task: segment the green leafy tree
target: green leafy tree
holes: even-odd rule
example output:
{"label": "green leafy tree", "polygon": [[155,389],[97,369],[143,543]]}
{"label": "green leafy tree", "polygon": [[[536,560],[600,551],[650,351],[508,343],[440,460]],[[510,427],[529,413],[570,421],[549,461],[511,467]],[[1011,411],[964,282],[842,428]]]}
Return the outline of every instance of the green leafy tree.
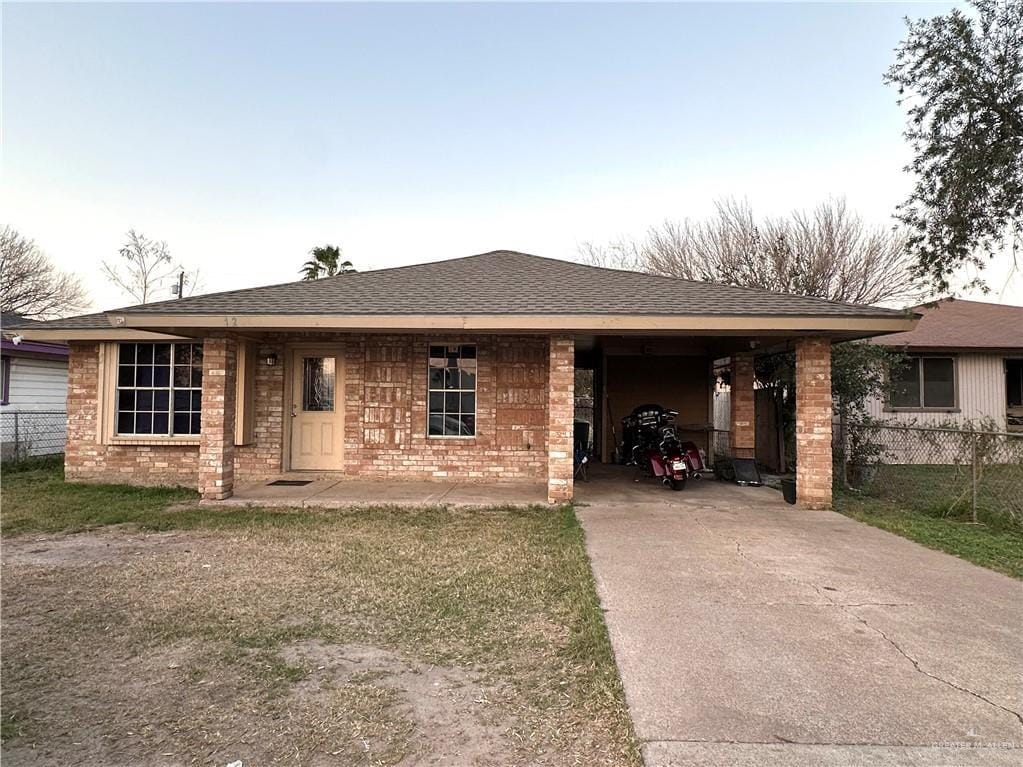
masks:
{"label": "green leafy tree", "polygon": [[[831,355],[832,395],[834,412],[838,419],[838,430],[843,434],[870,434],[865,427],[871,422],[866,408],[869,399],[887,395],[892,371],[905,363],[904,355],[886,346],[857,341],[833,344]],[[781,352],[756,359],[756,375],[758,382],[772,393],[779,427],[783,435],[783,464],[790,463],[795,456],[795,429],[796,387],[795,353]],[[860,454],[868,453],[873,447],[865,441],[849,445],[849,449]]]}
{"label": "green leafy tree", "polygon": [[[908,251],[914,258],[918,275],[929,280],[938,293],[950,292],[950,277],[966,265],[981,270],[987,260],[1008,249],[1015,261],[1023,232],[1023,0],[970,0],[976,13],[969,15],[958,9],[932,19],[907,20],[908,34],[896,51],[896,58],[884,81],[899,88],[900,102],[909,108],[905,134],[915,154],[907,169],[917,180],[908,198],[898,207],[897,218],[908,228]],[[978,275],[969,285],[984,287]]]}
{"label": "green leafy tree", "polygon": [[302,280],[315,280],[320,278],[346,274],[356,272],[350,260],[341,261],[342,252],[339,246],[333,245],[325,245],[312,248],[310,252],[311,258],[301,267]]}

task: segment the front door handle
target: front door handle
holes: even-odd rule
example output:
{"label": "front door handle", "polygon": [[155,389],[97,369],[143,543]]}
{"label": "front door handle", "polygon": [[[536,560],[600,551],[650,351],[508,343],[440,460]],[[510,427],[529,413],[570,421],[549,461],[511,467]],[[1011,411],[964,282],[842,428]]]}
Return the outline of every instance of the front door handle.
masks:
{"label": "front door handle", "polygon": [[297,405],[293,405],[291,413],[292,418],[297,417]]}

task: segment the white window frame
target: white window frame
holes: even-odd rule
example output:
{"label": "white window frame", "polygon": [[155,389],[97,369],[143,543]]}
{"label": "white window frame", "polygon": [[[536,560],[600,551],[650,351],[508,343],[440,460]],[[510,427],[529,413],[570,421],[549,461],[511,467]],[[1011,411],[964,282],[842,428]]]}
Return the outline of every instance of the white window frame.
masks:
{"label": "white window frame", "polygon": [[[190,432],[178,434],[174,430],[174,374],[176,347],[187,344],[193,346],[203,347],[202,341],[138,341],[119,342],[111,345],[110,366],[111,385],[109,405],[111,416],[111,437],[112,441],[145,442],[151,441],[168,442],[199,441],[201,434]],[[168,386],[155,387],[121,386],[119,382],[122,346],[127,344],[138,345],[146,344],[150,345],[167,344],[171,346],[170,369]],[[129,432],[122,432],[117,429],[120,412],[120,395],[122,391],[153,391],[168,391],[168,428],[166,432],[147,433]],[[200,391],[200,419],[202,410],[201,402],[202,394],[201,382],[199,387],[189,386],[180,388],[191,392]],[[189,409],[189,414],[197,412]]]}
{"label": "white window frame", "polygon": [[[478,394],[479,384],[479,344],[474,342],[429,341],[427,347],[427,388],[426,411],[426,435],[428,439],[443,439],[472,440],[476,439],[479,432],[478,414],[479,410]],[[430,350],[436,346],[450,347],[454,346],[463,347],[469,346],[474,348],[476,353],[476,375],[473,389],[433,389],[430,382],[431,360]],[[472,393],[474,397],[474,409],[472,414],[474,421],[473,434],[469,435],[455,434],[444,434],[438,435],[430,433],[430,418],[431,414],[430,401],[430,395],[435,392],[447,394],[457,392],[460,396],[465,393]]]}
{"label": "white window frame", "polygon": [[[919,398],[919,404],[906,406],[892,404],[890,392],[887,398],[885,412],[923,412],[954,413],[960,411],[959,402],[959,384],[958,357],[952,354],[911,354],[907,356],[909,361],[916,365],[917,371]],[[953,404],[949,406],[927,406],[924,399],[925,395],[924,361],[929,359],[950,360],[952,364],[953,382]]]}

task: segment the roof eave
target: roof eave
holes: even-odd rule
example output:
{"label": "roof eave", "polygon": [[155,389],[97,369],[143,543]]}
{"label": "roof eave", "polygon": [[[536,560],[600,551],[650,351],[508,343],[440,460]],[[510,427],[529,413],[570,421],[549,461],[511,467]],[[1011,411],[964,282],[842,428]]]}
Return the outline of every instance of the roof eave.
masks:
{"label": "roof eave", "polygon": [[773,332],[857,335],[861,337],[911,331],[917,323],[917,316],[899,314],[853,315],[704,315],[496,314],[350,314],[186,314],[110,313],[111,331],[181,332],[195,330],[211,331],[252,330],[291,330],[300,329],[361,331],[378,330],[422,331],[427,330],[492,331],[594,332],[736,334]]}

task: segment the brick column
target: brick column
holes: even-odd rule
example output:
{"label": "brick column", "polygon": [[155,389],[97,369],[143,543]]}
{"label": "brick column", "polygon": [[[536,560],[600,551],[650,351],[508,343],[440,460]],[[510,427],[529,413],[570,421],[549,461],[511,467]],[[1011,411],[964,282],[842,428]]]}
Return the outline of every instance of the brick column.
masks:
{"label": "brick column", "polygon": [[203,348],[202,418],[199,459],[199,475],[198,488],[204,500],[224,500],[233,494],[234,465],[235,397],[236,365],[236,341],[224,336],[206,338]]}
{"label": "brick column", "polygon": [[750,458],[755,457],[755,413],[754,370],[753,353],[742,352],[731,355],[730,416],[730,445],[733,457]]}
{"label": "brick column", "polygon": [[831,380],[831,343],[829,338],[810,338],[800,339],[796,344],[796,434],[797,500],[803,507],[815,509],[830,509],[832,500],[832,403]]}
{"label": "brick column", "polygon": [[567,336],[551,336],[549,343],[548,406],[547,422],[548,466],[548,500],[552,503],[569,502],[573,496],[574,367],[574,338]]}

